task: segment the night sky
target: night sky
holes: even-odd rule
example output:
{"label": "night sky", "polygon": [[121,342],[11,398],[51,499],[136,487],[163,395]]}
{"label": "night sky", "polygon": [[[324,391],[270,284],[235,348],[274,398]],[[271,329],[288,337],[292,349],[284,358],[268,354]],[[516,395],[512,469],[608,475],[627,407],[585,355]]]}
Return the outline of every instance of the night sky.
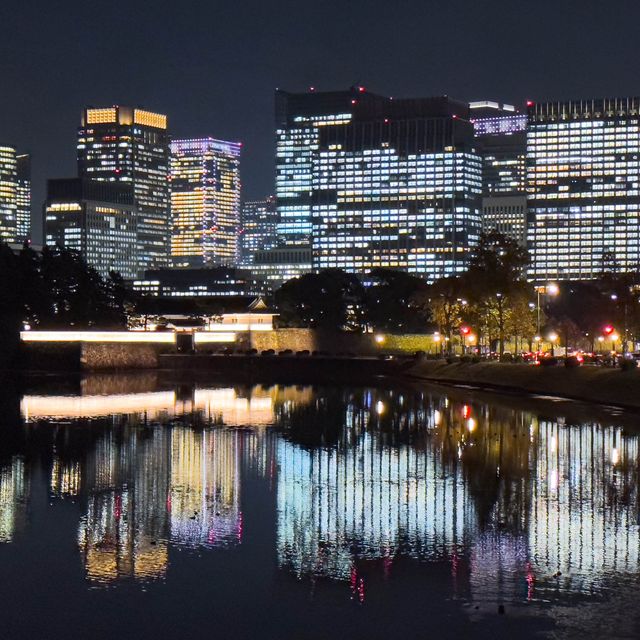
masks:
{"label": "night sky", "polygon": [[386,95],[413,97],[445,94],[462,99],[495,99],[518,104],[529,98],[536,100],[615,95],[640,95],[637,46],[640,2],[628,0],[613,3],[567,0],[457,0],[453,2],[442,0],[266,0],[148,1],[4,0],[0,9],[0,141],[33,153],[34,211],[39,217],[46,178],[75,176],[75,135],[83,105],[132,104],[168,114],[173,137],[211,136],[244,142],[242,169],[244,198],[260,197],[273,191],[273,92],[276,87],[293,90],[346,88],[356,83]]}

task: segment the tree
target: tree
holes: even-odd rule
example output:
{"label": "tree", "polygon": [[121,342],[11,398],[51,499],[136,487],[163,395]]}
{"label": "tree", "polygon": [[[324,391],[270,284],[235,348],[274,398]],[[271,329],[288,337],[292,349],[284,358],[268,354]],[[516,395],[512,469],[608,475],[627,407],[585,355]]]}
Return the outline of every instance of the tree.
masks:
{"label": "tree", "polygon": [[363,301],[364,288],[356,276],[339,269],[327,269],[316,273],[309,273],[288,281],[275,294],[275,302],[280,314],[279,323],[283,326],[299,326],[330,330],[361,330],[364,323]]}
{"label": "tree", "polygon": [[386,331],[411,333],[423,332],[428,324],[431,316],[429,307],[421,304],[421,297],[428,289],[427,283],[423,279],[398,270],[378,268],[371,271],[369,275],[372,281],[365,294],[364,300],[367,323],[373,328]]}
{"label": "tree", "polygon": [[479,243],[474,250],[467,273],[462,277],[470,308],[477,318],[479,337],[484,330],[490,338],[494,332],[497,336],[500,354],[504,353],[504,346],[511,320],[512,309],[522,297],[528,286],[524,278],[524,271],[529,259],[527,251],[514,240],[496,231],[481,234]]}
{"label": "tree", "polygon": [[449,277],[438,280],[432,284],[427,292],[421,294],[422,304],[430,308],[433,320],[441,333],[451,347],[454,334],[463,323],[463,315],[467,302],[464,298],[463,281],[456,277]]}

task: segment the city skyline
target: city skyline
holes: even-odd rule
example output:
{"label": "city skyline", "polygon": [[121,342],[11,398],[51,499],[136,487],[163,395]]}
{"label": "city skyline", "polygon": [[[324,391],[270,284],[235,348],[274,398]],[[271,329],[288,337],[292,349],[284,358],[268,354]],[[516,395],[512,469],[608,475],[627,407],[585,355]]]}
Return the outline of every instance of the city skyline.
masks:
{"label": "city skyline", "polygon": [[[127,5],[132,18],[123,25],[116,4],[95,17],[88,8],[43,6],[34,21],[33,7],[14,5],[3,9],[4,82],[8,90],[0,104],[0,140],[33,154],[34,204],[44,201],[46,179],[73,175],[74,152],[64,145],[76,129],[77,115],[86,104],[134,103],[171,114],[173,135],[180,138],[208,135],[245,142],[244,181],[247,199],[258,199],[271,193],[273,135],[272,90],[278,86],[295,92],[313,85],[325,89],[361,83],[373,90],[399,96],[448,94],[464,100],[496,99],[519,105],[529,98],[538,100],[636,94],[631,66],[632,26],[640,8],[629,2],[616,14],[598,6],[582,8],[578,20],[570,5],[559,8],[550,2],[540,2],[535,11],[505,2],[495,2],[491,11],[466,0],[452,7],[409,2],[400,9],[380,3],[355,2],[340,8],[341,18],[318,30],[320,15],[317,8],[280,3],[280,11],[251,0],[245,6],[195,7],[195,13],[161,1],[152,13],[135,1]],[[450,25],[424,38],[424,25]],[[171,37],[154,37],[169,24]],[[45,110],[34,97],[48,96]]]}

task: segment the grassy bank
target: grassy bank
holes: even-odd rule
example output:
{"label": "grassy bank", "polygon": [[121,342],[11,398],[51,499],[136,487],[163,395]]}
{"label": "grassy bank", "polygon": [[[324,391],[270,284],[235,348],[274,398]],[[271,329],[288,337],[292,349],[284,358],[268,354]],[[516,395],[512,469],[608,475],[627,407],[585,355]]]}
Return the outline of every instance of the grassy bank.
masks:
{"label": "grassy bank", "polygon": [[444,360],[422,361],[407,369],[406,373],[414,377],[437,382],[463,384],[468,384],[491,389],[559,396],[575,399],[632,408],[640,408],[640,370],[623,371],[619,369],[596,367],[565,368],[564,366],[550,367],[537,367],[520,364],[509,364],[492,362],[447,364]]}

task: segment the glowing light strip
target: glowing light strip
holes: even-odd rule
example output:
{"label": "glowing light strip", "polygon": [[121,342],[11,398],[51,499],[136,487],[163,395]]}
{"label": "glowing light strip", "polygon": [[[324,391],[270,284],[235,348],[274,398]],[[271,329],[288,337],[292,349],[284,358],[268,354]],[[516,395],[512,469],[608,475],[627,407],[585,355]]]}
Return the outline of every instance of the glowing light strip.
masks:
{"label": "glowing light strip", "polygon": [[107,331],[22,331],[19,336],[23,342],[90,342],[113,343],[175,343],[175,334],[172,332],[129,332]]}
{"label": "glowing light strip", "polygon": [[198,332],[194,334],[194,339],[196,344],[198,344],[228,342],[235,342],[236,334],[231,332]]}

